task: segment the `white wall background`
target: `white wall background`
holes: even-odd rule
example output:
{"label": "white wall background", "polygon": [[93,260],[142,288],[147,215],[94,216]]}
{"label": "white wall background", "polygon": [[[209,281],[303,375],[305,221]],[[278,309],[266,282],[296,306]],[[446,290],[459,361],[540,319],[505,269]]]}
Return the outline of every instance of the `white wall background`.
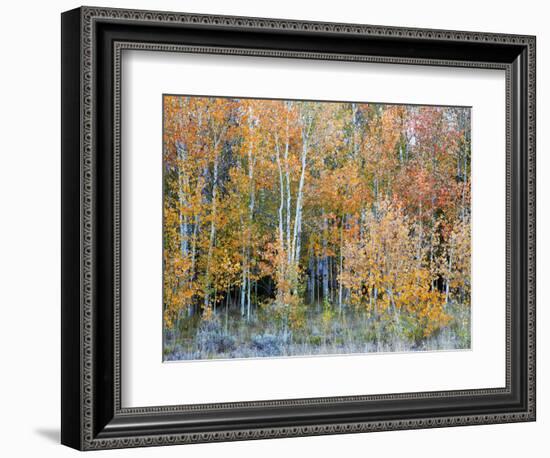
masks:
{"label": "white wall background", "polygon": [[[30,0],[3,4],[0,37],[2,64],[0,71],[0,413],[0,453],[6,457],[29,456],[54,457],[75,456],[76,452],[59,445],[60,399],[60,12],[80,5],[75,1],[42,2]],[[546,456],[550,426],[550,396],[546,388],[550,383],[550,334],[543,331],[550,325],[550,313],[546,307],[550,298],[544,282],[550,275],[550,218],[546,211],[550,190],[550,157],[544,152],[546,128],[550,122],[549,91],[550,69],[548,15],[544,2],[534,0],[512,1],[508,0],[444,2],[427,0],[371,2],[312,0],[275,0],[264,2],[249,0],[128,0],[98,1],[93,4],[104,6],[300,19],[527,34],[538,35],[538,111],[539,143],[538,165],[538,332],[538,419],[536,423],[467,427],[427,430],[185,446],[102,452],[109,456],[140,456],[249,457],[313,456],[317,458],[350,455],[464,458],[488,454],[501,457],[526,456]]]}

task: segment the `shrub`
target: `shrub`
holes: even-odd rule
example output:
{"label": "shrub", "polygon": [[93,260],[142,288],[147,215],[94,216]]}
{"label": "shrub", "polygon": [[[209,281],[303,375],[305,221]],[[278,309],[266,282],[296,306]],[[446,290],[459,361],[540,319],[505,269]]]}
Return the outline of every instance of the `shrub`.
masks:
{"label": "shrub", "polygon": [[279,356],[283,354],[283,346],[281,341],[275,335],[265,334],[263,335],[256,335],[251,338],[251,344],[254,350],[261,356]]}
{"label": "shrub", "polygon": [[202,322],[196,334],[196,341],[199,352],[203,355],[213,354],[214,355],[226,353],[233,351],[236,345],[233,337],[225,333],[221,325],[218,320],[213,319]]}

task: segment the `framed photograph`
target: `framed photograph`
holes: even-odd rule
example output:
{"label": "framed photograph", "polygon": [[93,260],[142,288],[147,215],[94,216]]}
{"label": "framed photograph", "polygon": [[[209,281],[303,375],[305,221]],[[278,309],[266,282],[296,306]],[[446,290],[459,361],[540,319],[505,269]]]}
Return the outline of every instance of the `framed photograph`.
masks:
{"label": "framed photograph", "polygon": [[535,37],[527,36],[83,7],[62,14],[62,444],[83,450],[498,423],[535,421]]}

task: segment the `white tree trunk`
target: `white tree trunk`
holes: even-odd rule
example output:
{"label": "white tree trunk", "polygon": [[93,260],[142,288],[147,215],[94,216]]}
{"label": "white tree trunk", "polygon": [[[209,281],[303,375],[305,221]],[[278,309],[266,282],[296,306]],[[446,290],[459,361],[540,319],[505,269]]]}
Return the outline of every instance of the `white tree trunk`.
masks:
{"label": "white tree trunk", "polygon": [[326,233],[328,229],[328,225],[326,215],[323,219],[323,242],[322,240],[323,248],[322,276],[323,300],[326,300],[329,294],[329,284],[328,267],[327,246]]}
{"label": "white tree trunk", "polygon": [[303,191],[305,179],[305,174],[307,161],[308,145],[309,138],[308,137],[308,132],[309,126],[305,124],[302,136],[303,143],[301,157],[301,171],[299,184],[296,202],[296,206],[294,226],[292,245],[292,256],[291,261],[293,264],[298,262],[300,257],[300,249],[302,217]]}
{"label": "white tree trunk", "polygon": [[290,264],[292,255],[291,250],[291,189],[290,184],[291,180],[290,175],[290,170],[288,158],[289,152],[289,145],[290,141],[289,134],[289,124],[288,113],[287,111],[286,130],[286,135],[284,156],[285,164],[286,190],[287,197],[286,208],[286,231],[287,247],[286,245],[288,263]]}
{"label": "white tree trunk", "polygon": [[[249,205],[248,228],[250,231],[252,227],[255,204],[255,185],[254,181],[255,163],[256,159],[253,154],[253,146],[252,141],[250,141],[248,151],[248,167],[249,189]],[[251,300],[250,289],[251,285],[250,274],[250,267],[252,255],[251,256],[250,238],[247,239],[246,258],[247,294],[247,320],[250,320],[251,304]],[[249,107],[249,130],[251,131],[255,128],[252,119],[252,109]]]}
{"label": "white tree trunk", "polygon": [[178,161],[178,181],[179,221],[180,243],[180,250],[183,257],[187,257],[189,253],[188,228],[188,220],[186,215],[184,215],[182,210],[188,206],[186,193],[188,188],[188,179],[185,172],[182,168],[187,158],[185,146],[178,143],[176,146]]}
{"label": "white tree trunk", "polygon": [[[244,236],[241,244],[243,244],[242,249],[242,253],[241,253],[243,261],[242,269],[241,290],[241,316],[245,317],[244,316],[245,312],[246,298],[246,244]],[[241,217],[241,226],[243,226],[242,215]],[[243,233],[244,235],[244,230]]]}
{"label": "white tree trunk", "polygon": [[308,283],[309,301],[312,305],[315,301],[315,260],[313,250],[314,249],[310,248],[309,253],[308,272],[309,270]]}
{"label": "white tree trunk", "polygon": [[217,206],[216,202],[217,196],[218,167],[219,159],[217,152],[214,161],[212,199],[211,224],[210,229],[209,246],[207,258],[206,273],[205,272],[206,283],[204,303],[205,308],[210,307],[210,290],[211,286],[210,269],[216,233],[216,216]]}

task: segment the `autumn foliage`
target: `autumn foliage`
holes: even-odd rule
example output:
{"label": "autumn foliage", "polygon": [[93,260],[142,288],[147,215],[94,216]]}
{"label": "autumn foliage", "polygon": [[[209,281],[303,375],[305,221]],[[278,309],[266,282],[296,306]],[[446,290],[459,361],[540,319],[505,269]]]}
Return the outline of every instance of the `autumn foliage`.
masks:
{"label": "autumn foliage", "polygon": [[223,98],[219,97],[165,96],[163,119],[164,210],[163,241],[165,358],[182,359],[405,350],[468,348],[470,343],[470,116],[469,108]]}

